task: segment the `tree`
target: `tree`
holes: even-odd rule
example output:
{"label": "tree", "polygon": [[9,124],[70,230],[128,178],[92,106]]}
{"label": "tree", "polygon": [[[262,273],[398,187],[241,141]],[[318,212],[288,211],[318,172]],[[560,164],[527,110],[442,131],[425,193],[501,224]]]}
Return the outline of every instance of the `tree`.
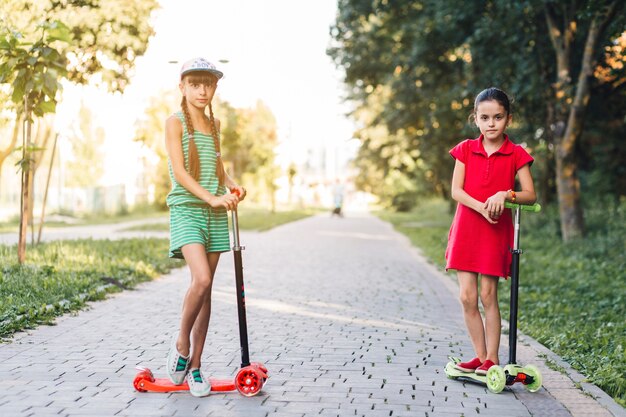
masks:
{"label": "tree", "polygon": [[[339,2],[339,14],[331,33],[334,43],[327,51],[345,71],[345,80],[348,87],[347,99],[355,103],[356,113],[371,113],[363,127],[367,129],[380,125],[387,129],[386,137],[363,142],[361,170],[386,174],[395,170],[412,181],[423,181],[419,174],[423,169],[432,187],[420,187],[425,191],[438,188],[446,195],[451,169],[447,150],[461,138],[477,135],[465,121],[472,108],[474,94],[491,85],[501,86],[516,98],[511,136],[520,136],[542,161],[539,191],[547,201],[555,170],[563,238],[567,240],[581,235],[583,229],[576,161],[584,131],[585,113],[594,93],[603,93],[602,99],[617,96],[608,83],[601,85],[592,78],[597,60],[602,65],[604,49],[624,32],[623,2],[613,1],[558,2],[542,0],[512,2],[504,0],[464,1],[370,1],[344,0]],[[413,158],[419,169],[393,164],[394,158],[383,158],[388,147],[401,152],[395,160]],[[373,106],[372,102],[378,94],[383,105]],[[613,145],[618,143],[616,137],[605,140]]]}
{"label": "tree", "polygon": [[153,171],[147,173],[148,181],[152,182],[155,186],[155,205],[163,209],[166,208],[166,197],[171,188],[165,144],[165,120],[178,109],[178,103],[180,99],[179,93],[173,89],[168,91],[164,91],[150,99],[149,103],[142,117],[135,122],[135,133],[134,140],[141,143],[156,156],[156,163]]}
{"label": "tree", "polygon": [[[16,147],[19,136],[19,128],[22,122],[22,120],[17,116],[16,112],[13,108],[12,111],[9,111],[2,115],[0,119],[0,131],[5,134],[0,136],[0,140],[5,140],[7,145],[0,148],[0,179],[1,181],[2,167],[6,159],[9,157]],[[5,92],[0,90],[0,102],[5,103],[11,103],[9,95]],[[0,194],[2,191],[0,188]]]}
{"label": "tree", "polygon": [[[358,165],[367,175],[361,179],[362,188],[367,181],[371,189],[380,189],[378,195],[397,208],[407,209],[415,204],[417,194],[436,194],[444,196],[448,194],[452,163],[447,151],[460,136],[470,134],[465,122],[472,101],[464,69],[469,53],[464,43],[479,6],[472,2],[463,5],[452,2],[406,2],[400,1],[368,2],[356,1],[339,1],[339,12],[336,24],[330,31],[335,42],[327,51],[346,72],[345,81],[349,87],[346,98],[357,106],[354,114],[364,127],[355,135],[363,140]],[[455,10],[459,8],[465,12],[448,19],[448,9]]]}
{"label": "tree", "polygon": [[[112,90],[122,91],[127,82],[127,74],[136,56],[143,54],[149,37],[153,33],[144,15],[157,5],[154,0],[136,0],[132,3],[119,0],[111,0],[104,10],[96,0],[65,0],[49,2],[42,0],[31,1],[10,0],[2,3],[0,37],[0,84],[11,84],[11,98],[13,102],[23,107],[26,126],[22,148],[23,156],[20,162],[22,169],[22,191],[18,259],[21,264],[25,259],[25,238],[29,208],[28,201],[31,194],[31,171],[34,150],[31,144],[32,117],[55,112],[60,80],[65,77],[80,83],[87,82],[94,73],[99,72]],[[56,18],[61,17],[71,23],[71,28]],[[34,22],[40,20],[44,16],[42,23]]]}
{"label": "tree", "polygon": [[98,182],[104,173],[103,160],[100,147],[104,144],[105,137],[103,128],[99,126],[94,126],[93,114],[89,108],[82,103],[79,113],[78,118],[72,127],[72,131],[68,135],[72,150],[73,159],[67,162],[68,177],[66,183],[67,186],[74,187],[88,187],[92,186]]}
{"label": "tree", "polygon": [[18,262],[23,263],[25,259],[26,234],[28,213],[31,212],[29,207],[32,161],[31,127],[33,115],[38,116],[55,111],[56,105],[56,94],[60,86],[59,80],[65,73],[65,59],[53,45],[62,42],[69,42],[69,29],[60,22],[45,23],[39,25],[40,37],[33,43],[22,41],[20,33],[6,32],[0,35],[0,48],[3,52],[0,56],[0,83],[10,83],[12,88],[11,100],[18,106],[23,103],[23,113],[26,124],[22,145],[22,158],[20,165],[22,174],[21,189],[22,187],[18,251]]}
{"label": "tree", "polygon": [[[555,96],[554,100],[555,116],[556,168],[562,236],[565,241],[584,235],[583,211],[580,199],[580,185],[578,175],[578,166],[576,158],[576,147],[582,135],[585,121],[585,115],[592,93],[592,79],[599,55],[605,42],[607,29],[614,21],[618,12],[624,6],[623,2],[615,0],[565,4],[556,2],[546,2],[544,8],[548,31],[555,52],[556,62],[556,79],[553,87]],[[582,56],[572,59],[576,47],[582,47]],[[616,30],[623,31],[623,25]],[[623,16],[620,20],[624,22]]]}
{"label": "tree", "polygon": [[[277,143],[276,122],[271,110],[260,101],[252,108],[236,108],[218,97],[213,100],[214,115],[221,120],[221,146],[228,173],[239,181],[245,178],[259,184],[273,202],[274,182],[278,176],[274,161],[274,149]],[[134,140],[140,142],[156,156],[158,161],[155,170],[149,175],[156,186],[155,195],[155,203],[159,206],[165,205],[165,198],[171,187],[167,163],[167,154],[165,148],[165,139],[164,123],[168,116],[179,110],[180,95],[176,90],[163,92],[152,98],[142,118],[137,120]],[[251,198],[259,197],[259,193],[252,192]]]}

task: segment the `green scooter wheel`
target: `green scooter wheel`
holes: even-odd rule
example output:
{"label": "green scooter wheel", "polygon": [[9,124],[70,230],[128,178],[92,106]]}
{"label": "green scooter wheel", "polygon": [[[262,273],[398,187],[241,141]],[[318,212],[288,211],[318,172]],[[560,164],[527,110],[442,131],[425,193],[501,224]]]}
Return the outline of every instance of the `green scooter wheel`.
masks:
{"label": "green scooter wheel", "polygon": [[542,377],[540,371],[535,366],[531,365],[524,366],[524,372],[529,376],[533,377],[533,382],[524,386],[528,391],[533,393],[537,391],[541,388],[542,384]]}
{"label": "green scooter wheel", "polygon": [[493,393],[500,393],[504,389],[506,382],[506,377],[503,368],[497,365],[493,365],[495,366],[490,367],[488,371],[486,376],[486,380],[487,388]]}

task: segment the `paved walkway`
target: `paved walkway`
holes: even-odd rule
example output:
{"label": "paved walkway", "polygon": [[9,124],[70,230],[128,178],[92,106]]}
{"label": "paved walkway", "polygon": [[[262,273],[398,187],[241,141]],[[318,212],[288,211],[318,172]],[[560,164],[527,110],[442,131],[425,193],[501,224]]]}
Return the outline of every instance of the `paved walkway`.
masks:
{"label": "paved walkway", "polygon": [[[545,365],[545,354],[558,362],[547,349],[526,338],[519,346],[519,362],[536,364],[543,372],[545,387],[533,395],[518,384],[498,395],[490,394],[484,386],[450,380],[442,373],[448,355],[471,356],[471,347],[465,333],[454,282],[423,261],[403,236],[393,231],[391,226],[367,214],[339,219],[320,216],[285,225],[264,233],[242,233],[249,324],[252,360],[262,362],[268,367],[270,378],[260,395],[248,399],[233,391],[196,399],[186,393],[163,394],[135,392],[132,386],[136,365],[150,367],[155,373],[163,376],[165,357],[170,338],[177,328],[180,305],[189,277],[184,269],[93,304],[85,311],[60,318],[55,326],[45,326],[16,336],[9,344],[0,345],[0,416],[38,416],[365,416],[424,417],[481,416],[569,416],[580,417],[625,416],[624,410],[593,386],[582,384],[592,395],[587,395],[573,385],[583,377],[565,367],[566,372],[555,372]],[[226,253],[221,262],[214,287],[213,314],[203,367],[216,377],[234,376],[240,362],[232,258]],[[501,359],[508,357],[506,345],[502,346]]]}

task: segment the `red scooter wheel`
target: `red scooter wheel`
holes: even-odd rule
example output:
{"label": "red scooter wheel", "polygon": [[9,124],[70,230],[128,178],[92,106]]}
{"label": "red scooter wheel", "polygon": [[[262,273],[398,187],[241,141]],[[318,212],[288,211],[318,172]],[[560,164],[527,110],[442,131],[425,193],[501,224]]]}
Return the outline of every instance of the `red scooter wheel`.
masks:
{"label": "red scooter wheel", "polygon": [[253,396],[259,393],[263,387],[264,379],[263,373],[256,367],[252,366],[248,366],[239,370],[235,379],[235,384],[238,391],[243,395],[249,397]]}
{"label": "red scooter wheel", "polygon": [[133,385],[136,390],[140,392],[144,392],[148,391],[143,387],[143,382],[147,381],[150,382],[154,382],[155,379],[150,369],[138,367],[137,368],[139,371],[133,381]]}

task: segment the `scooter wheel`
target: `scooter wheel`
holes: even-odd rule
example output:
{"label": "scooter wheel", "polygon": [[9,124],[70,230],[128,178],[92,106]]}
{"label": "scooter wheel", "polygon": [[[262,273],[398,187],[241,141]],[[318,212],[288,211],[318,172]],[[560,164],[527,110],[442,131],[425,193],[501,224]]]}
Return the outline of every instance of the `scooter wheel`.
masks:
{"label": "scooter wheel", "polygon": [[259,393],[263,385],[263,379],[262,375],[259,370],[254,367],[246,367],[241,369],[237,374],[235,380],[235,384],[238,391],[243,395],[247,397],[254,396]]}
{"label": "scooter wheel", "polygon": [[150,369],[146,368],[138,367],[139,371],[133,381],[133,385],[135,389],[139,392],[146,392],[146,389],[143,388],[143,383],[146,381],[151,382],[155,381],[153,374]]}
{"label": "scooter wheel", "polygon": [[524,372],[529,376],[533,378],[533,382],[524,386],[528,391],[533,393],[537,391],[541,388],[542,384],[542,377],[540,371],[533,365],[528,365],[524,367]]}
{"label": "scooter wheel", "polygon": [[486,376],[486,380],[487,388],[493,393],[500,393],[504,389],[506,382],[506,377],[503,368],[497,365],[493,365],[495,366],[490,367],[488,371]]}
{"label": "scooter wheel", "polygon": [[146,390],[142,387],[143,383],[146,379],[140,374],[136,376],[133,382],[133,385],[135,389],[139,392],[146,392]]}

